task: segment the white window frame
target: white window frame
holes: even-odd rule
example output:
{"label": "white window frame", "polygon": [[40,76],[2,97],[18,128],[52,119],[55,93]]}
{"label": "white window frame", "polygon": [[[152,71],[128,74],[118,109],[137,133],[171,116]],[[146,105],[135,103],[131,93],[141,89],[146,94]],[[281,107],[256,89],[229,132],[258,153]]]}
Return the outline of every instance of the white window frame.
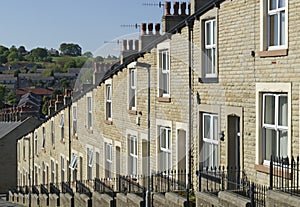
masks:
{"label": "white window frame", "polygon": [[[159,49],[158,54],[159,56],[158,61],[159,59],[159,64],[160,78],[159,76],[160,83],[159,85],[161,93],[160,97],[165,97],[169,98],[170,96],[170,58],[170,52],[169,48],[165,48],[163,49]],[[164,79],[163,76],[167,76],[167,84],[164,83]],[[166,88],[163,87],[166,85]]]}
{"label": "white window frame", "polygon": [[[106,84],[105,90],[106,98],[106,120],[112,121],[112,84]],[[109,110],[110,112],[110,117],[109,114]]]}
{"label": "white window frame", "polygon": [[35,155],[38,155],[38,136],[36,131],[34,139],[35,145],[34,143],[35,150],[34,148],[35,152]]}
{"label": "white window frame", "polygon": [[129,135],[129,141],[128,139],[129,148],[128,146],[129,152],[129,161],[128,159],[129,172],[128,172],[132,177],[136,177],[137,176],[138,168],[138,156],[137,137],[135,136]]}
{"label": "white window frame", "polygon": [[59,127],[61,128],[61,141],[65,140],[64,139],[65,134],[64,131],[64,114],[61,114]]}
{"label": "white window frame", "polygon": [[[172,134],[171,129],[170,127],[160,126],[159,129],[160,136],[159,139],[160,148],[159,148],[161,156],[162,158],[164,153],[166,158],[165,163],[167,163],[166,166],[162,166],[161,162],[159,167],[161,172],[162,171],[167,171],[171,169],[172,167],[172,151],[171,153],[172,145]],[[162,136],[164,133],[165,135],[165,143],[163,143]],[[166,147],[161,147],[164,145]]]}
{"label": "white window frame", "polygon": [[44,126],[42,128],[42,149],[45,149],[46,141],[46,137],[45,139],[46,133],[46,131],[44,130],[46,130]]}
{"label": "white window frame", "polygon": [[51,120],[51,142],[53,147],[55,144],[55,134],[54,127],[55,129],[54,124],[54,120]]}
{"label": "white window frame", "polygon": [[73,154],[73,156],[71,162],[69,166],[70,169],[72,170],[76,169],[77,165],[77,162],[78,158],[77,154]]}
{"label": "white window frame", "polygon": [[[205,21],[204,24],[204,51],[205,49],[204,55],[205,53],[204,62],[204,73],[206,78],[213,78],[217,77],[216,56],[216,31],[216,19],[214,18],[215,19],[210,19]],[[210,61],[208,58],[208,53],[211,53],[212,60]],[[206,30],[209,29],[210,37],[207,36],[208,31]],[[211,71],[208,71],[208,68],[211,68]]]}
{"label": "white window frame", "polygon": [[[202,155],[203,161],[204,164],[204,160],[209,159],[208,162],[209,166],[202,166],[205,167],[218,167],[219,163],[219,143],[218,132],[219,118],[217,114],[205,113],[203,113],[202,116],[202,146],[204,149],[204,143],[208,144],[211,149],[210,148],[211,152],[215,151],[214,150],[214,146],[218,146],[216,147],[218,151],[217,153],[217,157],[214,157],[214,153],[211,153],[211,155],[207,158]],[[205,137],[205,116],[209,116],[210,117],[209,137]],[[217,126],[214,126],[214,118],[217,118]],[[216,136],[214,140],[214,130],[216,130]],[[217,166],[214,166],[211,164],[216,163]],[[206,150],[202,149],[203,152],[206,152],[204,151]]]}
{"label": "white window frame", "polygon": [[42,163],[42,183],[45,184],[46,184],[46,165],[44,161]]}
{"label": "white window frame", "polygon": [[73,135],[77,136],[77,106],[73,106],[72,110],[73,118]]}
{"label": "white window frame", "polygon": [[[288,29],[289,19],[289,11],[288,7],[289,1],[285,0],[285,5],[284,9],[282,8],[277,8],[269,11],[269,1],[271,0],[260,0],[260,19],[261,17],[260,26],[260,51],[266,51],[279,50],[288,49],[288,41],[289,33]],[[284,32],[284,37],[285,37],[282,45],[270,46],[270,42],[269,39],[270,35],[269,31],[269,13],[271,14],[270,15],[274,15],[283,10],[285,11],[285,18],[284,25],[285,23]]]}
{"label": "white window frame", "polygon": [[[136,92],[136,83],[137,85],[136,76],[137,78],[136,74],[136,70],[137,69],[133,68],[129,70],[129,100],[129,109],[132,110],[136,110],[137,101]],[[134,103],[133,105],[132,103],[132,99]]]}
{"label": "white window frame", "polygon": [[[267,37],[268,43],[268,47],[270,50],[277,49],[281,49],[285,48],[286,41],[285,39],[287,38],[286,33],[286,28],[281,28],[281,16],[280,14],[284,13],[284,23],[286,26],[287,22],[286,15],[287,17],[286,9],[286,5],[288,0],[285,0],[285,6],[283,7],[279,7],[279,4],[280,0],[275,0],[276,2],[276,7],[275,9],[271,9],[270,6],[270,1],[272,1],[273,0],[268,0],[267,12],[268,18],[268,24],[267,22],[268,28],[268,32]],[[277,34],[277,44],[272,46],[270,42],[270,37],[271,33],[270,28],[271,27],[270,18],[272,16],[277,16],[277,25],[278,29]],[[280,43],[281,37],[282,37],[281,30],[283,30],[284,34],[283,44]]]}
{"label": "white window frame", "polygon": [[93,171],[92,166],[93,168],[93,149],[87,148],[87,179],[90,179],[88,180],[92,179],[92,175]]}
{"label": "white window frame", "polygon": [[262,134],[263,136],[262,128],[263,122],[262,118],[263,112],[262,106],[263,102],[263,95],[261,94],[268,93],[286,93],[288,97],[288,132],[288,152],[287,150],[288,157],[292,157],[292,136],[291,138],[292,130],[292,84],[289,82],[284,83],[282,82],[270,83],[264,82],[260,82],[262,83],[256,83],[255,89],[256,91],[256,97],[255,101],[256,109],[256,122],[256,136],[255,151],[256,149],[255,164],[257,165],[261,165],[266,164],[264,165],[268,166],[268,162],[264,162],[263,149],[263,139]]}
{"label": "white window frame", "polygon": [[62,155],[61,158],[61,181],[63,182],[65,178],[65,172],[66,174],[65,169],[65,159]]}
{"label": "white window frame", "polygon": [[55,181],[55,162],[52,158],[51,160],[51,182],[54,183]]}
{"label": "white window frame", "polygon": [[[105,157],[105,170],[107,170],[109,174],[109,178],[111,176],[112,170],[112,161],[113,163],[112,156],[112,144],[110,143],[105,142],[105,146],[104,144],[105,150],[104,149]],[[106,169],[106,167],[109,167],[109,169]]]}
{"label": "white window frame", "polygon": [[[286,131],[288,134],[289,129],[288,126],[288,122],[287,124],[286,122],[287,126],[281,125],[279,125],[279,98],[282,97],[286,97],[288,100],[288,94],[286,93],[263,93],[262,96],[263,96],[262,109],[262,132],[266,129],[270,129],[275,131],[276,133],[276,147],[277,145],[276,153],[277,154],[273,156],[280,156],[280,139],[279,135],[280,131]],[[275,110],[274,119],[275,124],[269,124],[265,123],[265,97],[268,96],[273,96],[275,99],[275,107],[274,112]],[[262,134],[262,140],[263,164],[265,165],[269,165],[270,163],[270,158],[266,158],[265,155],[266,142],[265,138]],[[288,153],[288,141],[289,137],[287,134],[287,142],[286,150]],[[287,107],[289,107],[289,103],[287,101]],[[286,111],[287,115],[288,117],[288,111],[287,113]],[[287,120],[289,119],[287,116]]]}
{"label": "white window frame", "polygon": [[87,126],[89,130],[92,130],[93,122],[92,106],[92,98],[93,97],[89,96],[87,98]]}

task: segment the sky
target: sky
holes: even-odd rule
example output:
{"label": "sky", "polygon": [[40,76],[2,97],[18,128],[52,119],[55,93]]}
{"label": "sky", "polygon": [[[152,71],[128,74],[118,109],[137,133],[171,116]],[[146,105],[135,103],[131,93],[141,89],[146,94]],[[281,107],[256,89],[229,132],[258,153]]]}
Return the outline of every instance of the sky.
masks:
{"label": "sky", "polygon": [[[13,45],[17,47],[23,45],[28,50],[38,47],[50,49],[51,48],[59,49],[60,43],[74,43],[82,46],[82,52],[91,51],[94,55],[117,54],[117,50],[122,46],[117,44],[117,40],[128,39],[132,39],[139,34],[139,28],[127,26],[144,23],[161,23],[163,12],[163,7],[155,6],[144,6],[143,3],[149,3],[156,4],[160,1],[152,0],[57,0],[53,0],[49,1],[43,0],[1,0],[0,27],[0,44],[9,48]],[[126,27],[120,25],[127,25]]]}

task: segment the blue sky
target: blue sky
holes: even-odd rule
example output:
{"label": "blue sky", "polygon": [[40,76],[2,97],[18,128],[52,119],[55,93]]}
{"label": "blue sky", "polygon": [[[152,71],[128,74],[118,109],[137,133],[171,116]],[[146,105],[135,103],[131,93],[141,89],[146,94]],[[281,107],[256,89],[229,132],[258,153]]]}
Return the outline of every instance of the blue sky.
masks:
{"label": "blue sky", "polygon": [[129,34],[136,34],[140,31],[132,27],[121,27],[120,25],[127,25],[146,22],[160,23],[164,9],[157,6],[143,6],[142,3],[157,3],[160,1],[150,0],[56,0],[47,1],[45,0],[1,0],[0,29],[0,44],[10,48],[13,44],[17,47],[24,45],[28,51],[37,47],[55,48],[58,49],[60,44],[64,42],[80,44],[84,52],[89,50],[95,54],[97,50],[103,52],[108,53],[108,45],[116,45],[113,47],[122,47],[114,43],[110,43],[104,44],[104,41],[110,41],[126,39]]}

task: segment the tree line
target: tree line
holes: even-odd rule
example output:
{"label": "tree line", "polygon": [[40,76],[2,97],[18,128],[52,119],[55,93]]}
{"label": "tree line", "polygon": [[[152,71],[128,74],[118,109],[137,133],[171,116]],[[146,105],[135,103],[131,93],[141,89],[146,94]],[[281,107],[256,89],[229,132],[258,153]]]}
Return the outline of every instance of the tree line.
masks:
{"label": "tree line", "polygon": [[0,64],[3,64],[16,62],[20,61],[39,62],[51,62],[53,58],[53,57],[64,56],[69,56],[74,57],[83,56],[88,58],[92,58],[93,54],[90,52],[86,52],[82,55],[82,49],[78,44],[70,43],[62,43],[59,48],[59,51],[54,49],[49,50],[45,48],[42,48],[38,47],[33,49],[29,51],[26,50],[25,46],[16,47],[14,45],[9,48],[6,47],[2,45],[0,45]]}

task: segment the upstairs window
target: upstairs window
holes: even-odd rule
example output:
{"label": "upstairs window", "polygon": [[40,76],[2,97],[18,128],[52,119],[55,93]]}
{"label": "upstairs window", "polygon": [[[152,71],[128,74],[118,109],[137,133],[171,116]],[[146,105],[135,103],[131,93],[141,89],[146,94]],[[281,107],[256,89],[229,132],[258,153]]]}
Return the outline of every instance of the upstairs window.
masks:
{"label": "upstairs window", "polygon": [[35,155],[38,155],[38,137],[37,133],[35,133],[34,142],[35,149],[34,147],[34,149]]}
{"label": "upstairs window", "polygon": [[159,50],[159,67],[160,75],[159,79],[160,83],[159,88],[161,98],[162,97],[170,97],[170,58],[169,49],[162,49],[164,50]]}
{"label": "upstairs window", "polygon": [[286,27],[285,29],[286,23],[286,4],[285,0],[268,0],[268,9],[267,7],[268,13],[268,45],[270,49],[275,48],[280,48],[280,47],[285,45],[286,34],[285,33]]}
{"label": "upstairs window", "polygon": [[64,139],[64,114],[61,114],[60,122],[59,126],[61,129],[61,141],[65,140]]}
{"label": "upstairs window", "polygon": [[136,69],[130,69],[129,82],[129,110],[136,110]]}
{"label": "upstairs window", "polygon": [[51,139],[52,147],[55,143],[55,135],[54,126],[54,122],[55,121],[51,120]]}
{"label": "upstairs window", "polygon": [[45,127],[42,127],[42,149],[45,149],[45,142],[46,144],[45,135],[46,137]]}
{"label": "upstairs window", "polygon": [[91,131],[92,127],[92,99],[91,97],[87,97],[87,119],[88,129],[90,129]]}
{"label": "upstairs window", "polygon": [[106,87],[106,120],[112,121],[112,91],[111,84],[107,84]]}
{"label": "upstairs window", "polygon": [[205,23],[205,46],[204,51],[205,49],[204,66],[204,74],[206,78],[208,78],[217,77],[216,62],[216,20],[214,19],[210,20],[206,20]]}
{"label": "upstairs window", "polygon": [[73,108],[73,135],[77,135],[77,108],[75,105]]}
{"label": "upstairs window", "polygon": [[260,27],[261,31],[260,40],[260,57],[269,57],[284,56],[288,55],[288,17],[288,0],[261,0],[261,16]]}

